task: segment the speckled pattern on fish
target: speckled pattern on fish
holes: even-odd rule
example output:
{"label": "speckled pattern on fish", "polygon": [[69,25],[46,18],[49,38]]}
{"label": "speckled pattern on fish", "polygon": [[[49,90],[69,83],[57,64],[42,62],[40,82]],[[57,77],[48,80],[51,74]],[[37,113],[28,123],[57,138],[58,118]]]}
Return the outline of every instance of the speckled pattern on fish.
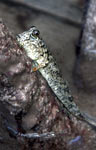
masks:
{"label": "speckled pattern on fish", "polygon": [[39,30],[35,27],[34,26],[29,29],[29,30],[17,35],[17,40],[20,46],[23,47],[26,52],[27,56],[31,58],[33,60],[35,67],[33,67],[33,71],[39,70],[39,71],[46,80],[48,84],[51,88],[52,90],[58,98],[59,100],[68,111],[69,113],[74,115],[74,116],[78,118],[86,121],[90,123],[91,124],[96,126],[96,122],[91,120],[90,119],[89,117],[83,114],[73,100],[73,98],[70,93],[68,86],[68,83],[65,81],[63,79],[60,74],[60,72],[53,57],[47,47],[45,43],[40,36],[40,34]]}

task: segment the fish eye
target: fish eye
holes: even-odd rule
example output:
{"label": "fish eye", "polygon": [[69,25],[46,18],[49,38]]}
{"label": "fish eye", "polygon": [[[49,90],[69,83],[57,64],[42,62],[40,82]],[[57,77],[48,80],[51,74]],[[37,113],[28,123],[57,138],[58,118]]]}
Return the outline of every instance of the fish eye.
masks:
{"label": "fish eye", "polygon": [[30,38],[34,39],[38,37],[40,33],[39,30],[33,30],[31,34],[30,33]]}
{"label": "fish eye", "polygon": [[35,36],[39,36],[40,33],[39,30],[35,30],[37,29],[33,30],[32,35]]}

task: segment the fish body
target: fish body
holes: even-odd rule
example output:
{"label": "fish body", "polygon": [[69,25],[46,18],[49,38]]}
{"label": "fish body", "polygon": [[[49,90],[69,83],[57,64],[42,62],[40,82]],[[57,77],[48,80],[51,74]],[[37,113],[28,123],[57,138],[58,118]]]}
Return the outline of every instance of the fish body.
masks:
{"label": "fish body", "polygon": [[80,119],[84,120],[93,125],[96,126],[96,122],[95,121],[90,119],[91,118],[87,116],[82,113],[74,101],[72,96],[70,93],[69,89],[68,84],[62,77],[58,67],[57,66],[56,62],[46,45],[45,43],[40,36],[40,34],[39,30],[35,27],[34,26],[29,29],[29,30],[17,35],[17,40],[19,44],[25,51],[28,57],[31,58],[34,63],[35,67],[34,66],[33,71],[39,70],[39,71],[45,79],[52,90],[57,97],[58,99],[68,111],[71,114]]}

